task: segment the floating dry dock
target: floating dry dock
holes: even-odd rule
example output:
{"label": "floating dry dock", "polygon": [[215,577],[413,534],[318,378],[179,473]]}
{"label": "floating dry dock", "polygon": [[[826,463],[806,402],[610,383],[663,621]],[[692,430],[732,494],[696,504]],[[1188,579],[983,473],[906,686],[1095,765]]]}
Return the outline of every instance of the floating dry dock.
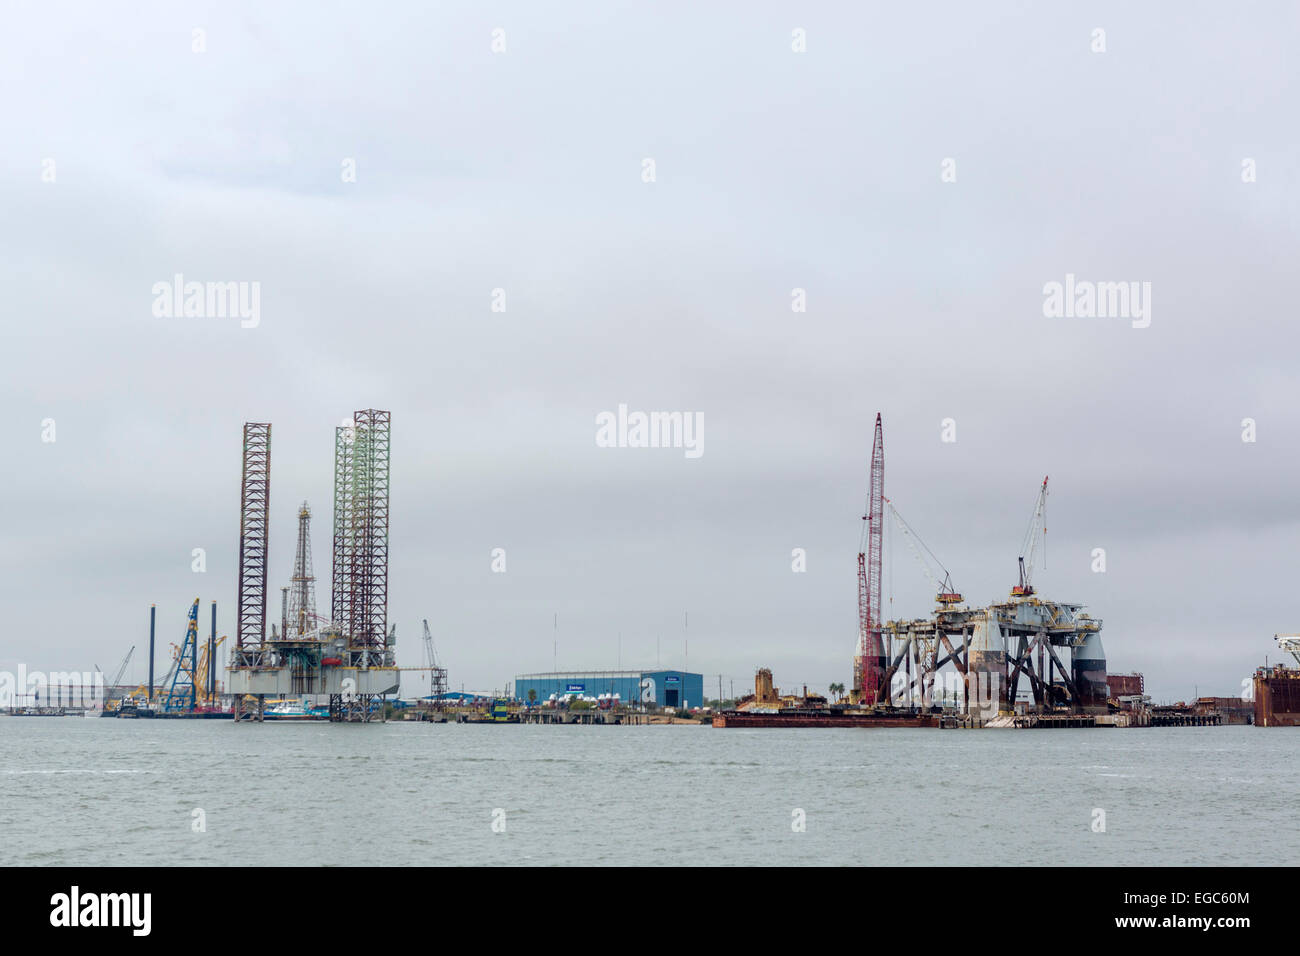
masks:
{"label": "floating dry dock", "polygon": [[[1259,667],[1256,671],[1253,680],[1253,721],[1257,727],[1291,727],[1300,726],[1300,669],[1281,665]],[[1300,634],[1276,634],[1275,639],[1280,650],[1292,655],[1300,665]]]}
{"label": "floating dry dock", "polygon": [[[946,692],[941,700],[925,694],[926,701],[909,704],[905,694],[891,694],[892,703],[868,707],[840,700],[837,704],[818,694],[783,694],[774,686],[771,669],[759,668],[755,675],[754,693],[739,700],[734,708],[714,713],[712,727],[787,728],[805,727],[999,729],[1052,729],[1154,727],[1198,727],[1251,722],[1247,704],[1234,698],[1200,698],[1193,704],[1182,703],[1152,706],[1141,674],[1119,675],[1116,683],[1121,691],[1139,691],[1112,696],[1103,682],[1096,703],[1086,711],[1069,701],[1069,688],[1053,687],[1041,696],[1055,705],[1041,708],[1039,701],[1008,699],[999,693],[982,700],[977,679],[969,673],[961,674],[969,692],[965,701]],[[1292,715],[1300,725],[1300,671],[1281,669],[1293,679],[1271,692],[1275,700],[1293,692],[1292,704],[1298,711]],[[1065,668],[1060,668],[1056,680],[1063,683]],[[966,658],[957,659],[959,673]]]}
{"label": "floating dry dock", "polygon": [[1254,677],[1254,723],[1261,727],[1300,727],[1300,669],[1276,666],[1258,668]]}

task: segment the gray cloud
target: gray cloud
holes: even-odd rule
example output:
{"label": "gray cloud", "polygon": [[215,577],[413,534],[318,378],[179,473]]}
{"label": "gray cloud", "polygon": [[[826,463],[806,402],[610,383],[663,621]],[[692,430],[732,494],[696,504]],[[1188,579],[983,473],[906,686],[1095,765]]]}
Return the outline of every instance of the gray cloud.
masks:
{"label": "gray cloud", "polygon": [[[1142,668],[1157,697],[1234,692],[1291,619],[1289,572],[1300,515],[1291,486],[1297,436],[1292,275],[1298,249],[1292,6],[1266,3],[1227,21],[1210,5],[1052,10],[1017,4],[925,11],[760,5],[710,13],[685,5],[611,9],[593,2],[545,13],[526,5],[434,11],[414,4],[375,16],[348,6],[24,7],[0,43],[6,147],[0,154],[5,321],[6,577],[15,598],[1,656],[39,667],[108,665],[146,637],[148,603],[158,602],[164,637],[179,640],[190,600],[216,598],[223,631],[233,624],[241,422],[274,421],[272,562],[276,588],[289,577],[296,502],[314,504],[317,577],[327,582],[332,426],[356,407],[394,410],[391,610],[406,663],[418,662],[419,619],[429,617],[457,684],[483,689],[549,665],[597,667],[632,661],[681,663],[687,609],[691,667],[744,682],[763,664],[785,685],[846,680],[856,632],[855,560],[874,412],[884,412],[888,493],[974,601],[1004,595],[1038,481],[1052,475],[1045,595],[1084,602],[1101,618],[1112,669]],[[705,455],[596,448],[594,416],[617,405],[704,413]],[[1042,285],[1065,276],[1153,283],[1153,323],[1042,317]],[[263,321],[153,318],[150,287],[179,271],[191,279],[260,281]],[[926,614],[928,583],[901,542],[889,555],[895,615]],[[792,27],[808,29],[809,53],[790,53]],[[509,572],[489,572],[491,548],[507,548]],[[808,573],[790,573],[791,548],[808,549]],[[207,548],[207,575],[190,572],[191,548]],[[1259,442],[1241,443],[1239,421],[1257,418]],[[938,441],[942,418],[958,420],[957,444]],[[1107,28],[1108,53],[1087,50],[1096,25]],[[1258,160],[1259,182],[1240,182],[1242,157]],[[1096,546],[1108,549],[1108,574],[1088,571]],[[495,26],[507,29],[508,53],[489,53]],[[808,312],[789,311],[793,287],[807,289]],[[207,29],[207,53],[189,51],[194,26]],[[43,418],[57,419],[57,443],[39,442]],[[39,181],[43,158],[57,160],[57,184]],[[939,182],[943,158],[956,158],[957,183]],[[656,158],[658,182],[639,181],[645,156]],[[355,185],[338,177],[345,157],[359,163]],[[506,313],[488,309],[496,287],[507,291]]]}

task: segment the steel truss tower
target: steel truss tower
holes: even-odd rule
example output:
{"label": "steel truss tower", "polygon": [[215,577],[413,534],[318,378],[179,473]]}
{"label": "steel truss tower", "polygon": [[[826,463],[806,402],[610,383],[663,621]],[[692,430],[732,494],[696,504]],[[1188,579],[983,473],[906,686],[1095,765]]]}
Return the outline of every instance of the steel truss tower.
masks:
{"label": "steel truss tower", "polygon": [[351,512],[354,547],[352,553],[352,585],[350,618],[354,646],[384,650],[387,645],[387,620],[390,412],[370,409],[354,413],[356,432],[354,470],[353,506]]}
{"label": "steel truss tower", "polygon": [[243,465],[241,491],[241,515],[236,642],[234,666],[251,667],[261,666],[266,662],[265,631],[270,482],[271,423],[245,423],[243,437]]}
{"label": "steel truss tower", "polygon": [[330,619],[334,628],[344,635],[349,635],[351,631],[348,613],[350,609],[349,601],[351,592],[352,540],[349,529],[349,521],[353,484],[353,453],[355,445],[355,425],[336,427],[335,436],[335,451],[331,601]]}
{"label": "steel truss tower", "polygon": [[298,535],[290,591],[285,639],[302,639],[314,631],[317,621],[313,567],[310,538],[310,528],[311,512],[308,504],[305,500],[298,511]]}
{"label": "steel truss tower", "polygon": [[[387,618],[390,429],[391,412],[372,409],[355,411],[352,425],[336,429],[334,543],[331,607],[334,628],[347,638],[346,665],[362,668],[393,665]],[[369,720],[376,701],[375,694],[331,695],[329,713],[336,720]]]}

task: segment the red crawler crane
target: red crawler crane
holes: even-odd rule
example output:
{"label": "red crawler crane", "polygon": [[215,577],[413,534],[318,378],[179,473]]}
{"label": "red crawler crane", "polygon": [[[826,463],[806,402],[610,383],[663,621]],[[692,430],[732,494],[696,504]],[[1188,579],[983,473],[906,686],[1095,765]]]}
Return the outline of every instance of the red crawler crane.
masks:
{"label": "red crawler crane", "polygon": [[885,665],[881,633],[881,586],[883,511],[883,437],[880,413],[876,418],[868,500],[858,561],[858,581],[860,620],[859,655],[856,666],[855,682],[859,688],[861,704],[868,707],[876,704]]}

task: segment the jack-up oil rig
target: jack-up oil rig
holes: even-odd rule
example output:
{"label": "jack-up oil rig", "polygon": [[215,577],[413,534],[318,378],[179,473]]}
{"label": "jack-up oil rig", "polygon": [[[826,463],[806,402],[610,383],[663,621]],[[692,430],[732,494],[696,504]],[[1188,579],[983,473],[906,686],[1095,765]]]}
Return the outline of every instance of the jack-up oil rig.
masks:
{"label": "jack-up oil rig", "polygon": [[399,690],[399,671],[395,664],[395,629],[387,625],[390,412],[373,409],[355,411],[350,423],[335,429],[333,558],[330,617],[323,621],[316,613],[309,538],[310,511],[305,504],[299,509],[299,531],[292,586],[283,590],[281,626],[266,630],[268,532],[270,500],[271,424],[244,424],[237,626],[227,683],[228,692],[235,696],[235,720],[240,719],[245,694],[258,700],[253,719],[263,719],[265,697],[327,695],[329,718],[335,721],[368,721],[383,713],[385,698]]}

